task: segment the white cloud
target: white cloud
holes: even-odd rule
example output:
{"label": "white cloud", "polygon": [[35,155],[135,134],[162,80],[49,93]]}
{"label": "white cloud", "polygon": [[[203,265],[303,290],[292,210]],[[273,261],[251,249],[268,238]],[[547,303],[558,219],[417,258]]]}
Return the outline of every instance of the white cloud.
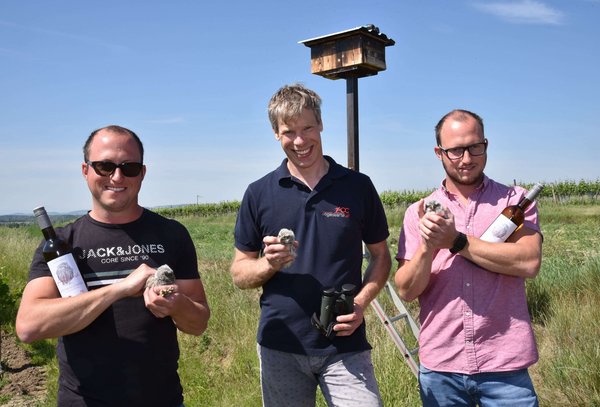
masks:
{"label": "white cloud", "polygon": [[563,13],[548,6],[542,2],[533,0],[522,0],[518,1],[507,2],[479,3],[475,4],[475,7],[482,11],[496,16],[511,23],[534,24],[540,24],[561,25],[564,17]]}

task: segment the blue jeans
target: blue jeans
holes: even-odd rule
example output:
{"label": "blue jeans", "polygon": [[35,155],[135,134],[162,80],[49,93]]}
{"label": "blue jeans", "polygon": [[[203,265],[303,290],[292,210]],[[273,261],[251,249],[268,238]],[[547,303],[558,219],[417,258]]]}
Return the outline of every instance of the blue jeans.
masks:
{"label": "blue jeans", "polygon": [[421,365],[419,377],[421,399],[424,407],[463,406],[473,407],[477,406],[488,407],[508,406],[513,407],[538,407],[538,400],[530,377],[526,369],[507,372],[479,373],[473,375],[431,371]]}

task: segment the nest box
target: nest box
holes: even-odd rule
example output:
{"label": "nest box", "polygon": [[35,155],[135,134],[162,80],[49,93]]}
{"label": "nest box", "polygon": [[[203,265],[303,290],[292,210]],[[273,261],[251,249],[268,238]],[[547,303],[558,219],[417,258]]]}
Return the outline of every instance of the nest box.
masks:
{"label": "nest box", "polygon": [[340,79],[357,78],[374,75],[381,71],[386,69],[385,56],[385,47],[394,45],[395,41],[380,33],[378,28],[371,24],[340,32],[316,38],[305,40],[300,42],[311,49],[311,72],[329,79]]}

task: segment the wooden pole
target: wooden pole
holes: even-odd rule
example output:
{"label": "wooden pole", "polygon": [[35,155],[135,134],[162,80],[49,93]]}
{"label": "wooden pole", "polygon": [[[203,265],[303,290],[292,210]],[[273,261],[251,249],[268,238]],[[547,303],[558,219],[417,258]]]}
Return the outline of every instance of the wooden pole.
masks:
{"label": "wooden pole", "polygon": [[358,78],[354,77],[346,79],[347,121],[348,158],[348,168],[359,172],[359,127],[358,104]]}

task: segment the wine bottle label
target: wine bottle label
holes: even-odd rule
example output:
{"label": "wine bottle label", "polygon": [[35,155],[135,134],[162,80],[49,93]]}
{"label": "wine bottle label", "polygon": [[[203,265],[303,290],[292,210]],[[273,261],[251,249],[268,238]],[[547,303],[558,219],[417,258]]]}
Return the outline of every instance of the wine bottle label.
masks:
{"label": "wine bottle label", "polygon": [[517,225],[504,215],[500,215],[490,226],[479,239],[490,242],[503,242],[517,229]]}
{"label": "wine bottle label", "polygon": [[88,291],[88,290],[75,261],[71,253],[67,254],[52,260],[47,263],[60,293],[61,297],[72,297]]}

